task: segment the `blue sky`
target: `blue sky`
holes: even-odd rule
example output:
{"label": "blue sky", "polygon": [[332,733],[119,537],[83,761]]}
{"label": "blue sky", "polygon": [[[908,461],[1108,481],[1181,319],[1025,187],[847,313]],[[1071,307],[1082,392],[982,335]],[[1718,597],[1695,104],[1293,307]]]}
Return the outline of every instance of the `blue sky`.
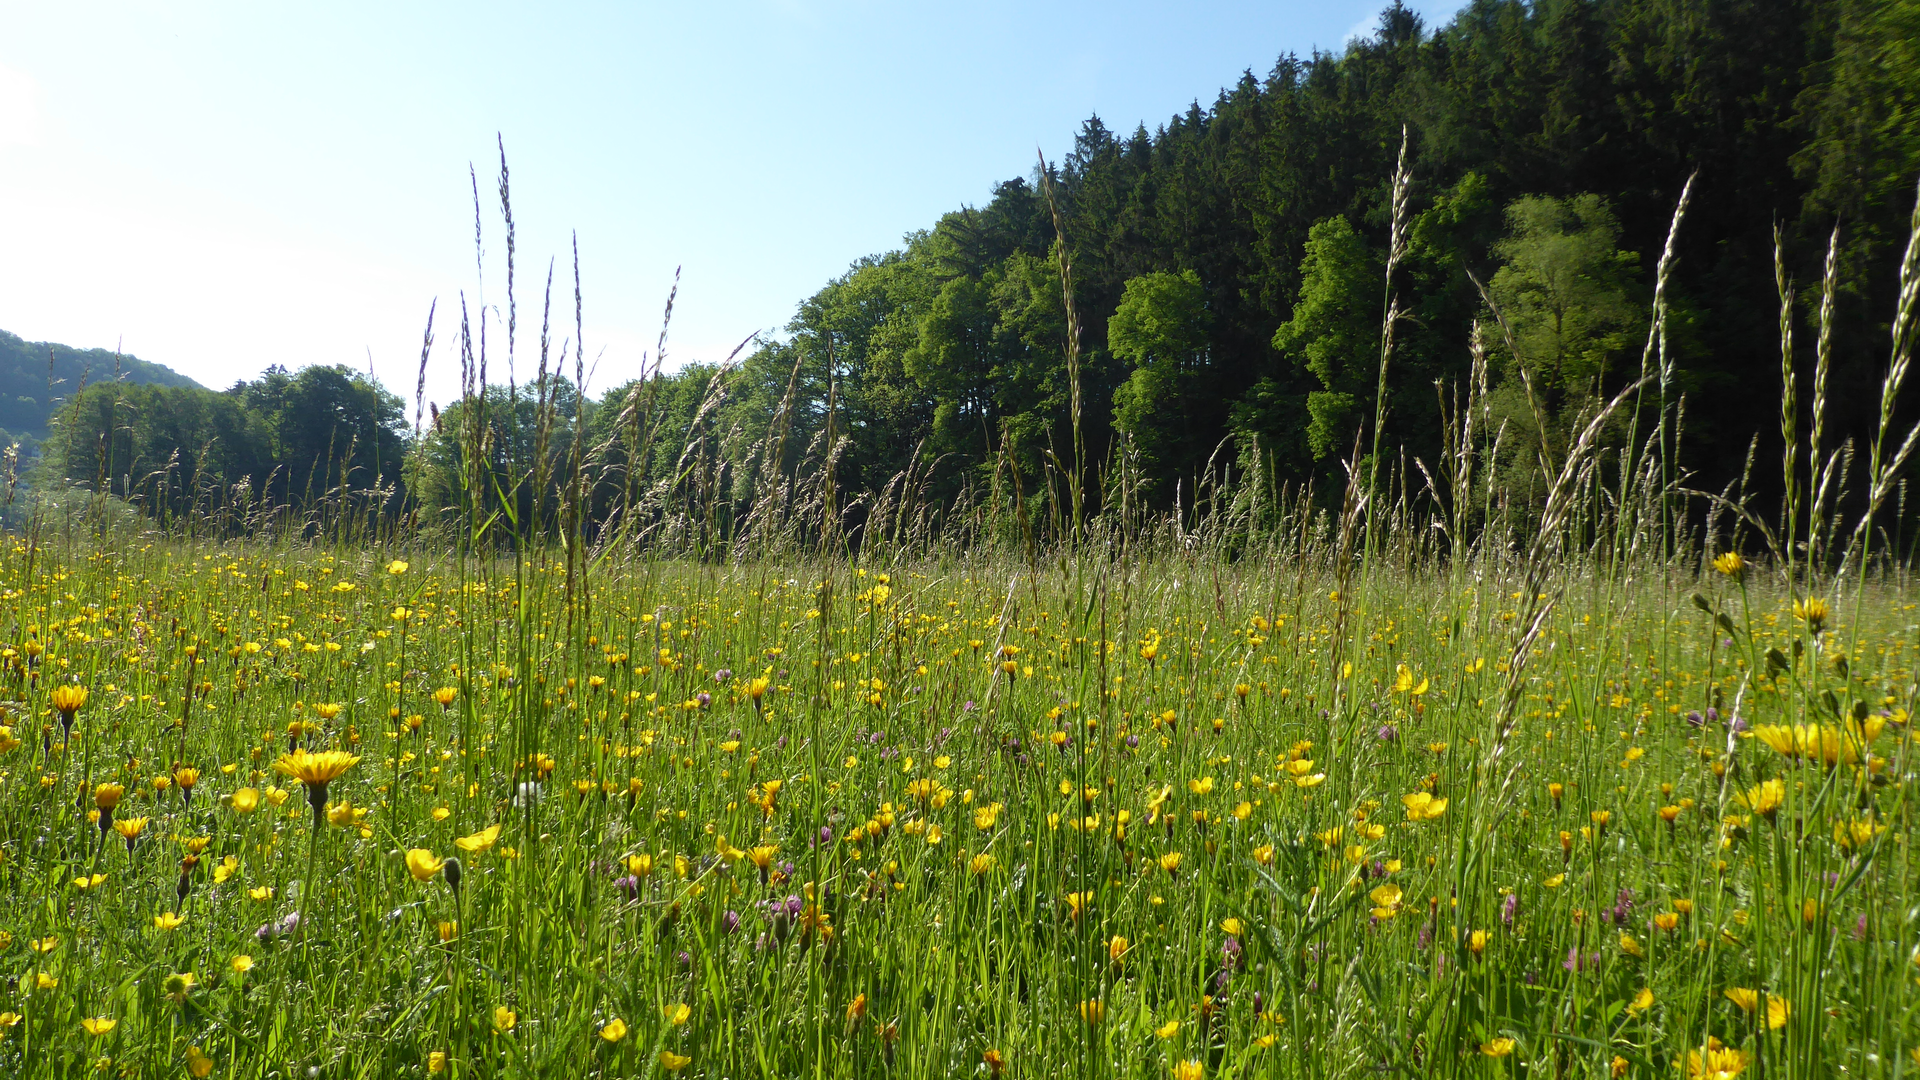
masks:
{"label": "blue sky", "polygon": [[[449,314],[462,288],[476,301],[468,162],[478,168],[486,210],[487,303],[504,305],[503,243],[492,195],[496,131],[507,141],[517,219],[522,362],[537,340],[539,290],[551,257],[571,330],[570,231],[579,234],[587,350],[600,388],[636,374],[655,340],[675,266],[683,267],[667,362],[719,359],[751,332],[782,326],[798,302],[861,255],[886,250],[948,209],[985,201],[994,182],[1030,171],[1038,148],[1057,158],[1090,113],[1121,131],[1158,123],[1250,70],[1263,76],[1282,54],[1337,47],[1373,25],[1385,0],[1245,3],[900,3],[769,0],[698,4],[50,4],[0,0],[0,328],[34,339],[124,349],[219,387],[273,364],[370,363],[387,385],[410,395],[428,302],[441,300],[440,343],[430,367],[430,396],[446,401],[457,381]],[[1462,0],[1415,0],[1428,23],[1445,22]]]}

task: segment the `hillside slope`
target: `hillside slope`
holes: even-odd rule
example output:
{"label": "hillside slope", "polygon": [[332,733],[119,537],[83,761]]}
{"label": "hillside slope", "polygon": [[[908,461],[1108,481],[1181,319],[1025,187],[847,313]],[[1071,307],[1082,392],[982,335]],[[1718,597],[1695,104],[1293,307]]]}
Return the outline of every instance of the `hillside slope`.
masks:
{"label": "hillside slope", "polygon": [[105,349],[78,349],[62,344],[26,341],[14,334],[0,330],[0,428],[16,437],[43,438],[50,418],[58,404],[77,391],[82,384],[109,381],[117,376],[128,382],[175,387],[198,387],[195,381],[164,366]]}

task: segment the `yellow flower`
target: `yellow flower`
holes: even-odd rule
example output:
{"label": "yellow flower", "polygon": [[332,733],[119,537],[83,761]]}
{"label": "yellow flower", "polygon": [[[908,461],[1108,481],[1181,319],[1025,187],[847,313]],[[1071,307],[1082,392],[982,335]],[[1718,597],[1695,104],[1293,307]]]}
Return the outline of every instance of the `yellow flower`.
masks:
{"label": "yellow flower", "polygon": [[1769,1029],[1779,1029],[1788,1023],[1791,1012],[1790,1000],[1770,994],[1767,998],[1767,1025]]}
{"label": "yellow flower", "polygon": [[448,1054],[444,1051],[432,1051],[428,1057],[427,1065],[429,1074],[438,1074],[446,1071],[448,1060]]}
{"label": "yellow flower", "polygon": [[163,988],[167,995],[177,1003],[183,1001],[198,984],[195,975],[190,972],[177,972],[168,976],[163,983]]}
{"label": "yellow flower", "polygon": [[501,1004],[492,1011],[492,1024],[496,1031],[502,1034],[510,1033],[517,1024],[517,1013]]}
{"label": "yellow flower", "polygon": [[1158,857],[1158,866],[1170,875],[1177,875],[1183,856],[1181,852],[1167,852]]}
{"label": "yellow flower", "polygon": [[1204,1067],[1198,1059],[1187,1059],[1176,1064],[1173,1069],[1174,1080],[1202,1080],[1204,1073]]}
{"label": "yellow flower", "polygon": [[1433,820],[1441,816],[1447,807],[1448,800],[1444,798],[1436,798],[1430,793],[1422,791],[1401,796],[1409,821],[1417,822]]}
{"label": "yellow flower", "polygon": [[113,1030],[117,1025],[117,1020],[106,1017],[89,1017],[81,1020],[81,1025],[88,1034],[97,1037],[104,1036]]}
{"label": "yellow flower", "polygon": [[185,919],[176,913],[166,912],[152,918],[155,928],[164,931],[172,931],[184,924]]}
{"label": "yellow flower", "polygon": [[627,1035],[628,1028],[625,1022],[619,1017],[614,1017],[605,1023],[598,1033],[600,1038],[609,1044],[618,1043]]}
{"label": "yellow flower", "polygon": [[691,1011],[689,1006],[683,1003],[677,1003],[663,1007],[663,1016],[668,1026],[678,1026],[687,1022],[690,1017]]}
{"label": "yellow flower", "polygon": [[1628,1006],[1628,1012],[1633,1015],[1650,1008],[1654,1001],[1654,996],[1649,988],[1644,987],[1639,990],[1634,999]]}
{"label": "yellow flower", "polygon": [[478,832],[458,838],[454,842],[456,847],[469,853],[484,853],[493,847],[501,833],[501,826],[496,823]]}
{"label": "yellow flower", "polygon": [[1687,1076],[1692,1080],[1730,1080],[1744,1071],[1748,1063],[1748,1054],[1737,1048],[1724,1047],[1717,1038],[1709,1037],[1704,1054],[1696,1049],[1688,1051]]}
{"label": "yellow flower", "polygon": [[983,875],[991,871],[997,860],[990,854],[983,853],[973,856],[969,863],[969,871],[976,876]]}
{"label": "yellow flower", "polygon": [[1558,888],[1564,884],[1566,874],[1560,873],[1546,879],[1541,883],[1548,888]]}
{"label": "yellow flower", "polygon": [[1084,1000],[1079,1003],[1078,1009],[1083,1021],[1090,1025],[1099,1025],[1104,1019],[1106,1008],[1104,1001],[1098,1000]]}
{"label": "yellow flower", "polygon": [[1165,1024],[1156,1029],[1156,1035],[1163,1039],[1171,1039],[1178,1033],[1181,1027],[1181,1022],[1178,1018],[1170,1020]]}
{"label": "yellow flower", "polygon": [[359,761],[359,757],[344,751],[326,751],[315,753],[300,749],[281,756],[274,764],[275,771],[295,778],[308,785],[325,785],[342,775]]}
{"label": "yellow flower", "polygon": [[248,954],[237,954],[230,962],[231,970],[238,975],[243,975],[252,970],[254,966],[254,959]]}
{"label": "yellow flower", "polygon": [[1619,936],[1619,943],[1622,950],[1637,958],[1644,958],[1645,954],[1644,947],[1628,933],[1623,931]]}
{"label": "yellow flower", "polygon": [[389,574],[397,576],[404,574],[409,570],[409,563],[405,561],[396,559],[389,563],[386,569]]}
{"label": "yellow flower", "polygon": [[1795,601],[1793,605],[1793,615],[1807,624],[1810,631],[1816,634],[1820,633],[1829,615],[1828,603],[1819,598],[1811,597],[1804,600]]}
{"label": "yellow flower", "polygon": [[1743,557],[1737,552],[1730,551],[1721,554],[1713,560],[1713,568],[1720,573],[1737,581],[1742,578],[1745,566]]}
{"label": "yellow flower", "polygon": [[415,848],[406,852],[406,865],[409,873],[416,881],[425,882],[429,881],[439,874],[445,864],[445,860],[435,857],[431,849]]}
{"label": "yellow flower", "polygon": [[450,707],[458,695],[458,688],[451,686],[443,686],[436,689],[433,694],[433,699],[445,709]]}
{"label": "yellow flower", "polygon": [[687,1066],[692,1061],[691,1057],[676,1054],[669,1050],[664,1049],[659,1052],[658,1060],[662,1068],[669,1072],[677,1072]]}
{"label": "yellow flower", "polygon": [[1786,789],[1783,781],[1778,778],[1767,780],[1739,795],[1740,801],[1754,811],[1772,821],[1785,800]]}
{"label": "yellow flower", "polygon": [[49,695],[50,704],[70,722],[73,715],[86,704],[89,694],[87,688],[73,684],[62,684],[54,688]]}
{"label": "yellow flower", "polygon": [[1479,1052],[1487,1057],[1502,1058],[1511,1055],[1514,1051],[1516,1044],[1514,1039],[1507,1037],[1499,1037],[1480,1045]]}
{"label": "yellow flower", "polygon": [[113,823],[113,829],[125,839],[131,849],[133,843],[141,834],[149,823],[149,817],[137,817],[116,819]]}
{"label": "yellow flower", "polygon": [[103,783],[96,787],[94,793],[94,800],[97,809],[103,812],[110,812],[116,807],[123,796],[125,791],[124,786],[116,783]]}

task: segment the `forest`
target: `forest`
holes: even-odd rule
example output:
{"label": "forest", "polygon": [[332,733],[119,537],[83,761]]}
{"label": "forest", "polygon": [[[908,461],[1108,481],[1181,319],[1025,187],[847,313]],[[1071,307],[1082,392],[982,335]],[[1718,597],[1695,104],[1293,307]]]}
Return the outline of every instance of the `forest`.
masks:
{"label": "forest", "polygon": [[[188,506],[214,483],[288,501],[356,488],[389,513],[444,520],[487,501],[557,515],[571,483],[579,528],[591,532],[642,486],[729,518],[780,484],[813,483],[854,531],[877,493],[911,485],[926,506],[1021,498],[1036,521],[1059,515],[1064,494],[1048,476],[1086,475],[1088,513],[1122,496],[1166,509],[1237,476],[1336,495],[1347,467],[1372,455],[1404,484],[1437,458],[1470,381],[1483,382],[1485,483],[1518,491],[1593,408],[1656,364],[1660,398],[1645,394],[1646,415],[1678,405],[1677,455],[1698,487],[1718,489],[1741,478],[1751,455],[1779,456],[1782,290],[1798,334],[1799,410],[1820,399],[1827,447],[1845,447],[1872,430],[1920,156],[1920,4],[1912,0],[1477,0],[1437,28],[1396,3],[1342,52],[1284,57],[1150,129],[1086,119],[1063,160],[1027,167],[1012,161],[982,205],[959,207],[827,283],[739,357],[661,370],[594,394],[574,362],[542,353],[541,374],[521,387],[485,385],[471,330],[462,335],[468,397],[410,427],[402,401],[349,371],[276,373],[231,389],[98,386],[67,400],[45,467],[46,480],[126,493],[173,484],[150,508]],[[1648,332],[1656,271],[1684,193],[1657,342]],[[486,462],[468,461],[460,431],[484,426]],[[475,480],[538,453],[525,477]],[[114,424],[122,399],[139,401],[137,422]],[[1632,409],[1608,433],[1626,438]]]}

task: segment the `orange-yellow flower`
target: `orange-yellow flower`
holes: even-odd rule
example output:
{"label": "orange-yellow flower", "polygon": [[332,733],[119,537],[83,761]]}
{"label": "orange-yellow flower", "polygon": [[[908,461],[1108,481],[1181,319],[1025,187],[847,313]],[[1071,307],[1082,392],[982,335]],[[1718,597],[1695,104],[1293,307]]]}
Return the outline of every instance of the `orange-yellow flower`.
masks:
{"label": "orange-yellow flower", "polygon": [[74,684],[62,684],[54,688],[49,695],[50,704],[69,722],[77,711],[86,705],[89,695],[87,688]]}

